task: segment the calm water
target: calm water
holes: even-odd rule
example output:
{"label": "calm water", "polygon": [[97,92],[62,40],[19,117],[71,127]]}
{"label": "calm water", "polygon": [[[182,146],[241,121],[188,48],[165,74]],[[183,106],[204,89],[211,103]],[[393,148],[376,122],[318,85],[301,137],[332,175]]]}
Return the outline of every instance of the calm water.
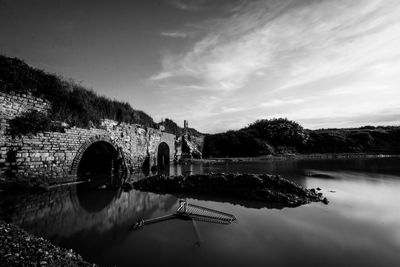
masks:
{"label": "calm water", "polygon": [[54,190],[42,194],[0,195],[0,215],[2,219],[14,222],[32,233],[43,236],[64,247],[72,248],[90,261],[109,266],[292,266],[400,266],[400,158],[378,158],[374,159],[330,160],[296,160],[269,162],[206,164],[179,166],[171,166],[170,174],[216,172],[243,172],[280,174],[309,188],[320,187],[330,201],[329,205],[315,203],[295,208],[274,208],[255,202],[240,202],[228,199],[188,199],[189,202],[213,208],[234,214],[239,219],[235,224],[225,225],[197,222],[198,236],[191,221],[173,220],[147,226],[135,233],[127,229],[140,218],[149,218],[174,212],[177,207],[177,196],[156,194],[133,191],[126,193],[119,190],[91,190],[84,185]]}

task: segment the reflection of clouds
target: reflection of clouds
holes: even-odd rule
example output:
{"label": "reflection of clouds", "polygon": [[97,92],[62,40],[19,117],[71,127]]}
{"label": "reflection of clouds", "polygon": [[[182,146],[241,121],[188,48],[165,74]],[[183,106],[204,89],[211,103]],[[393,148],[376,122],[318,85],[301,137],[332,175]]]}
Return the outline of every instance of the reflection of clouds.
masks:
{"label": "reflection of clouds", "polygon": [[[336,177],[332,180],[308,178],[307,183],[308,187],[320,187],[324,189],[323,193],[328,197],[331,201],[327,208],[331,211],[336,213],[348,220],[355,221],[359,224],[362,223],[368,224],[375,228],[380,228],[385,224],[384,232],[386,232],[387,238],[394,238],[397,243],[400,244],[400,213],[396,211],[400,210],[400,198],[398,194],[400,191],[400,182],[398,176],[378,174],[345,172],[324,172]],[[327,192],[334,189],[335,193]]]}
{"label": "reflection of clouds", "polygon": [[[238,219],[238,223],[225,227],[213,227],[213,225],[201,225],[203,236],[207,236],[207,246],[220,254],[233,258],[237,263],[246,260],[243,265],[251,263],[252,266],[265,266],[266,261],[272,266],[312,266],[316,264],[323,266],[376,266],[396,262],[398,255],[394,249],[397,244],[391,244],[391,232],[368,222],[349,219],[331,210],[331,206],[322,205],[317,203],[293,209],[275,210],[254,210],[224,203],[212,203],[212,207],[234,214]],[[198,204],[203,206],[210,205],[210,202],[199,201]],[[361,258],[356,255],[367,253]],[[239,250],[241,255],[234,256]]]}

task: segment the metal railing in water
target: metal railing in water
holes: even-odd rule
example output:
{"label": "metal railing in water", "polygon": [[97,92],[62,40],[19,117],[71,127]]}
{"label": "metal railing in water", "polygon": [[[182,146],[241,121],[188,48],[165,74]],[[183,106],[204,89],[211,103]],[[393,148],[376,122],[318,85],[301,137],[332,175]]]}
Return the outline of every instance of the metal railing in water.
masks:
{"label": "metal railing in water", "polygon": [[133,230],[141,229],[143,226],[159,222],[176,218],[214,223],[227,225],[237,220],[234,215],[212,209],[188,203],[184,200],[179,200],[179,206],[176,212],[172,214],[159,217],[143,220],[145,219],[140,220],[134,224],[131,228]]}

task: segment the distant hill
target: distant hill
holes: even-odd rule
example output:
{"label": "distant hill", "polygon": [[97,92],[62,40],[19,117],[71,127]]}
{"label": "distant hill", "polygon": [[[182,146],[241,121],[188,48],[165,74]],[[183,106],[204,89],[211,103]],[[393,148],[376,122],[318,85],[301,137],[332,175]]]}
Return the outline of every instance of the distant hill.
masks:
{"label": "distant hill", "polygon": [[377,153],[394,154],[400,153],[400,127],[394,126],[380,127],[368,126],[358,128],[340,129],[329,129],[311,130],[305,129],[296,122],[280,118],[269,120],[260,120],[244,128],[237,131],[233,131],[205,136],[203,153],[203,157],[244,157],[290,153]]}
{"label": "distant hill", "polygon": [[387,154],[400,153],[400,127],[396,126],[366,126],[358,128],[330,129],[309,130],[309,138],[305,145],[299,148],[300,151],[306,153],[339,153],[343,152],[370,153],[382,153]]}

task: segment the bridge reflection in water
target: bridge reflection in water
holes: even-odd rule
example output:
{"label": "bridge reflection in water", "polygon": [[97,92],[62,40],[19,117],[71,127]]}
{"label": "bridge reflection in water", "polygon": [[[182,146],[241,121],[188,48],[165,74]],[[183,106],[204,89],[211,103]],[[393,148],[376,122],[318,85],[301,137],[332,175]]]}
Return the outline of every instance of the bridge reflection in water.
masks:
{"label": "bridge reflection in water", "polygon": [[20,226],[24,229],[36,235],[44,237],[49,239],[56,243],[68,246],[71,241],[71,237],[90,232],[96,232],[96,236],[100,236],[104,233],[117,229],[120,231],[126,231],[133,222],[141,218],[146,217],[158,216],[160,214],[168,212],[175,207],[177,200],[175,197],[167,195],[162,196],[150,193],[140,192],[133,190],[129,192],[123,192],[118,188],[109,188],[101,189],[93,187],[90,183],[84,183],[73,186],[56,188],[50,191],[38,193],[14,192],[4,193],[0,200],[0,218],[8,222],[12,222]]}
{"label": "bridge reflection in water", "polygon": [[[149,218],[175,211],[179,196],[167,195],[161,195],[137,191],[123,192],[118,188],[106,186],[106,188],[99,187],[97,182],[93,183],[85,183],[67,187],[61,187],[45,192],[32,194],[11,192],[2,194],[0,201],[0,218],[7,221],[16,223],[32,233],[48,238],[56,242],[63,242],[71,236],[88,231],[93,231],[100,233],[116,228],[129,229],[132,223],[142,218]],[[221,165],[217,168],[211,165],[195,164],[193,165],[172,165],[158,172],[167,175],[186,175],[196,173],[205,173],[211,171],[223,171],[230,166]],[[209,199],[237,204],[248,207],[257,208],[265,207],[255,203],[226,199],[217,199],[207,196],[197,196],[196,199]],[[132,173],[128,180],[137,180],[153,173],[140,173]],[[296,180],[303,185],[303,180]]]}

